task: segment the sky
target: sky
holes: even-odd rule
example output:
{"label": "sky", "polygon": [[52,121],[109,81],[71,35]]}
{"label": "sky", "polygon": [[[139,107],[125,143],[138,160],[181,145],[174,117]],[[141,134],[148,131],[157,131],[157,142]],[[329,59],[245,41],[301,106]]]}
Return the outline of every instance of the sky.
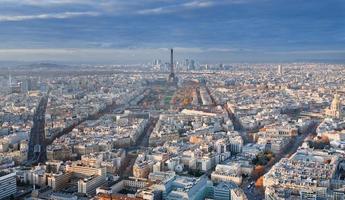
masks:
{"label": "sky", "polygon": [[144,63],[156,59],[169,60],[169,48],[174,48],[178,59],[195,59],[203,63],[267,62],[324,61],[345,62],[345,0],[339,0],[162,0],[0,0],[0,61],[47,61],[79,63],[107,63],[111,64]]}

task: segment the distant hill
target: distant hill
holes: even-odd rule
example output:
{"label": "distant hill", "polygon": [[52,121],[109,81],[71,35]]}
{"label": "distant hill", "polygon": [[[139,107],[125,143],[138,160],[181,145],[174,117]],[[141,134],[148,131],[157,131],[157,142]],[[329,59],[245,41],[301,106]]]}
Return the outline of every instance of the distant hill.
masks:
{"label": "distant hill", "polygon": [[71,68],[71,66],[62,64],[48,63],[35,63],[27,65],[23,65],[20,67],[27,68],[25,67],[29,68],[33,68],[46,69],[58,69]]}

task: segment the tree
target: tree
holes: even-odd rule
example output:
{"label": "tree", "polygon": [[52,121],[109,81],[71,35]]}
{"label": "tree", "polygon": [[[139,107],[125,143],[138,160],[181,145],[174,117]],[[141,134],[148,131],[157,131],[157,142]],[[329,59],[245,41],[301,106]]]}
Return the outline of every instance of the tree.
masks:
{"label": "tree", "polygon": [[262,165],[259,165],[255,166],[255,167],[252,174],[253,178],[255,179],[261,176],[265,173],[265,167]]}
{"label": "tree", "polygon": [[328,145],[329,143],[330,145],[330,141],[328,137],[324,135],[322,135],[320,141],[323,143]]}
{"label": "tree", "polygon": [[320,149],[324,149],[328,147],[330,143],[329,138],[326,136],[322,136],[320,137],[316,137],[318,138],[312,141],[310,141],[309,145],[311,148]]}
{"label": "tree", "polygon": [[261,176],[256,180],[255,185],[255,187],[259,189],[262,189],[263,187],[263,176]]}
{"label": "tree", "polygon": [[186,107],[190,102],[188,98],[184,98],[183,102],[183,106]]}
{"label": "tree", "polygon": [[259,179],[255,181],[255,188],[261,192],[263,193],[264,191],[264,177],[262,176],[259,177],[261,178],[257,178]]}
{"label": "tree", "polygon": [[265,165],[271,160],[274,158],[274,154],[273,153],[269,151],[264,151],[266,152],[260,153],[253,159],[252,163],[255,165]]}

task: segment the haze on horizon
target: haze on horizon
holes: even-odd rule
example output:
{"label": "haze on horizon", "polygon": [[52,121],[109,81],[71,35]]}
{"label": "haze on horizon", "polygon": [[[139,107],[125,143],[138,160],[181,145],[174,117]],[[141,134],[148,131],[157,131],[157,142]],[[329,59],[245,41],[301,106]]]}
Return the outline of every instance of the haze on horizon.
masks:
{"label": "haze on horizon", "polygon": [[196,59],[202,62],[283,62],[306,61],[332,61],[345,62],[345,0],[316,0],[312,1],[300,0],[227,0],[221,1],[199,0],[141,0],[135,1],[113,0],[0,0],[0,61],[24,61],[31,62],[45,60],[61,62],[120,63],[134,63],[147,62],[157,58],[168,60],[168,48],[175,47],[177,59],[190,58]]}

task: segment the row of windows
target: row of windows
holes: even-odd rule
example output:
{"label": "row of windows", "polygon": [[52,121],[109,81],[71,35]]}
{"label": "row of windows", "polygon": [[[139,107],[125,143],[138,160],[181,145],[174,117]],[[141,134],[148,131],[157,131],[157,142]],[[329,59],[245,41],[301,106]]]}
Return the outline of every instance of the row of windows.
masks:
{"label": "row of windows", "polygon": [[[14,183],[10,181],[9,183],[8,181],[7,185],[10,185]],[[4,185],[4,183],[0,183],[0,186],[5,185],[6,185],[6,182]]]}

